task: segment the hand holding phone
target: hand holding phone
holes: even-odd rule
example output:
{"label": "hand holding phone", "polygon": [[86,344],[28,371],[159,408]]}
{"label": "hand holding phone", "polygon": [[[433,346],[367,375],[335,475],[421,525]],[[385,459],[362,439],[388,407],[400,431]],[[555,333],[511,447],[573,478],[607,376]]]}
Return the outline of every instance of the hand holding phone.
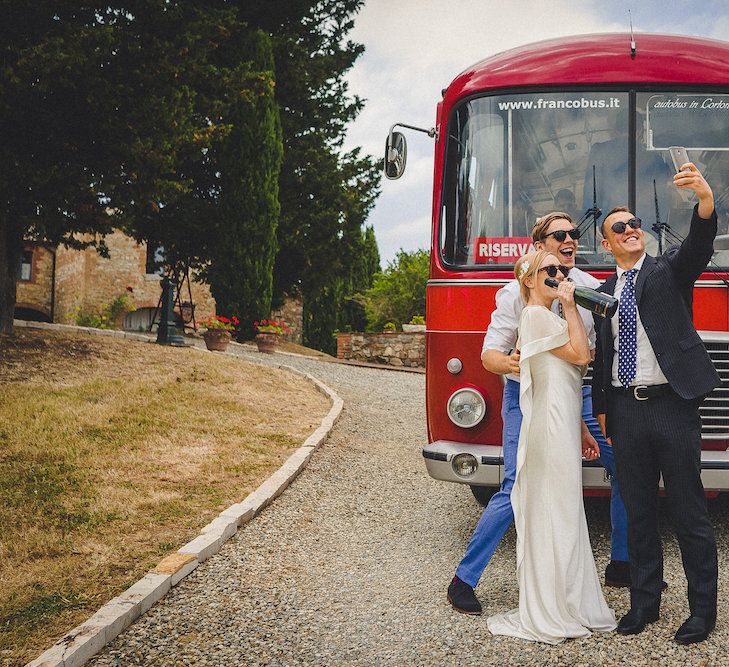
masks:
{"label": "hand holding phone", "polygon": [[669,151],[676,173],[680,172],[682,166],[690,161],[687,152],[686,148],[679,146],[669,146]]}

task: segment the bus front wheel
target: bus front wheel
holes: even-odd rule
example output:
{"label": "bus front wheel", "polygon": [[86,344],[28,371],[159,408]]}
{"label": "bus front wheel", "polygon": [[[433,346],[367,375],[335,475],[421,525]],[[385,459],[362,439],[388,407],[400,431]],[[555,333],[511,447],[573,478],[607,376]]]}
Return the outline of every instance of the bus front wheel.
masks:
{"label": "bus front wheel", "polygon": [[475,498],[481,506],[485,507],[493,495],[498,489],[493,487],[470,485],[470,488]]}

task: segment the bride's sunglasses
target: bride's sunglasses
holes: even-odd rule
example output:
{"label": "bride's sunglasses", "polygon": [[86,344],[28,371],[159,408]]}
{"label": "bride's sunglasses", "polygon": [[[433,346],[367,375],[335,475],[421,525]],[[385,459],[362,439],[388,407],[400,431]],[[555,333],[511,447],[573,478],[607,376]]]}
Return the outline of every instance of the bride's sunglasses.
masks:
{"label": "bride's sunglasses", "polygon": [[633,229],[640,229],[642,222],[640,218],[632,218],[625,222],[619,221],[612,224],[611,227],[612,231],[616,234],[623,234],[626,230],[626,226],[629,226]]}
{"label": "bride's sunglasses", "polygon": [[543,240],[550,236],[554,236],[555,240],[560,243],[564,242],[567,236],[574,240],[578,240],[580,237],[580,231],[575,228],[568,230],[557,230],[549,233],[542,236],[542,240]]}
{"label": "bride's sunglasses", "polygon": [[539,271],[545,271],[550,278],[556,278],[558,271],[562,273],[565,278],[568,276],[570,269],[569,267],[562,265],[549,265],[539,269]]}

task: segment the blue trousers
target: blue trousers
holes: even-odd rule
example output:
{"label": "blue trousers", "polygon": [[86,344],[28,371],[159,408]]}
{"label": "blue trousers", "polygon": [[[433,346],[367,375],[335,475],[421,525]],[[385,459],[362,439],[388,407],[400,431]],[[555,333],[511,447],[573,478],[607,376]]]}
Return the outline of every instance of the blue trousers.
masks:
{"label": "blue trousers", "polygon": [[[515,480],[517,449],[522,416],[519,404],[519,383],[508,379],[504,388],[502,405],[504,477],[499,491],[493,495],[483,512],[469,543],[464,557],[456,571],[456,575],[463,581],[475,588],[504,534],[514,520],[510,497],[511,491]],[[627,538],[627,517],[615,475],[615,464],[612,447],[605,441],[596,419],[592,415],[591,387],[583,385],[583,419],[599,445],[601,454],[598,460],[611,476],[611,560],[628,561]]]}

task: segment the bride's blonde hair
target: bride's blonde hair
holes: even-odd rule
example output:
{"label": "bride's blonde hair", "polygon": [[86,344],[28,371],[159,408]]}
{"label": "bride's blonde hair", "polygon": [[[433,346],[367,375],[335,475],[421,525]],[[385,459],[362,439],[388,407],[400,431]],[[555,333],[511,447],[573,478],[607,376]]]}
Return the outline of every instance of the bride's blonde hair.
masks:
{"label": "bride's blonde hair", "polygon": [[526,280],[536,276],[539,269],[547,256],[551,255],[560,260],[553,252],[543,249],[541,249],[522,256],[517,260],[514,269],[514,273],[516,278],[520,285],[520,293],[524,303],[528,303],[529,299],[530,289],[526,284]]}

